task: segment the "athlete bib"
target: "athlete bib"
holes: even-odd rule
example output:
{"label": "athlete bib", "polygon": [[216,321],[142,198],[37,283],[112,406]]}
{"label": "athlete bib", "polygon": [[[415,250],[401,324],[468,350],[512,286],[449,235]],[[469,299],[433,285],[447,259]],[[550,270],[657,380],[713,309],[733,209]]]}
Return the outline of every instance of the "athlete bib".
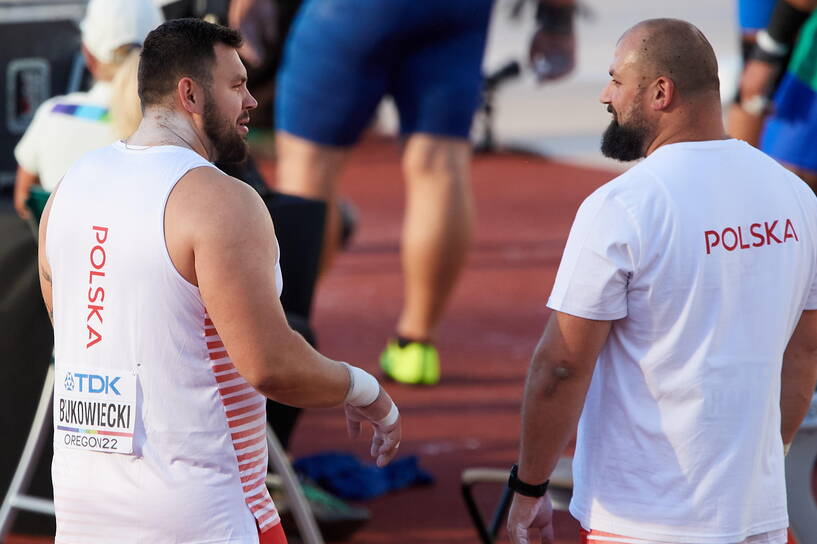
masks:
{"label": "athlete bib", "polygon": [[99,371],[70,368],[58,375],[55,385],[55,399],[54,414],[56,443],[70,448],[94,451],[128,454],[133,453],[133,439],[136,411],[136,374],[125,372],[112,375]]}

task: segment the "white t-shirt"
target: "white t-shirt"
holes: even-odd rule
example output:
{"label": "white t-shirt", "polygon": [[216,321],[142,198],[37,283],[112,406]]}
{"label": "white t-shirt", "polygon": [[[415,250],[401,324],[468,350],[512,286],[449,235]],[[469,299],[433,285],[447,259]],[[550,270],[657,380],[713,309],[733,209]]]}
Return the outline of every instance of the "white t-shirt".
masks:
{"label": "white t-shirt", "polygon": [[116,140],[108,115],[110,96],[110,85],[104,82],[98,82],[87,92],[79,92],[51,98],[40,105],[32,121],[14,151],[17,164],[30,173],[38,176],[42,187],[48,191],[52,191],[69,168],[78,158],[86,152],[109,144]]}
{"label": "white t-shirt", "polygon": [[784,350],[803,309],[817,309],[817,198],[801,180],[743,141],[721,140],[668,144],[588,197],[577,212],[548,305],[555,310],[588,319],[615,321],[597,362],[580,421],[574,464],[574,493],[570,511],[585,528],[645,539],[693,544],[727,544],[788,526],[779,409],[781,363]]}

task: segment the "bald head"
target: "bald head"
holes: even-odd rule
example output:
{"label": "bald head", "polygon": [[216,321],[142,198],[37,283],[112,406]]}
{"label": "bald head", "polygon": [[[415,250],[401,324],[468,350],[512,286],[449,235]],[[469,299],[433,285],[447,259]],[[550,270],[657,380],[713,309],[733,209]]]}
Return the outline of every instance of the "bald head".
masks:
{"label": "bald head", "polygon": [[719,95],[719,84],[717,60],[711,44],[697,27],[685,21],[667,18],[646,20],[629,29],[621,38],[620,43],[625,42],[634,49],[636,55],[635,62],[643,69],[642,74],[649,79],[663,76],[672,80],[682,97],[691,98],[702,93]]}

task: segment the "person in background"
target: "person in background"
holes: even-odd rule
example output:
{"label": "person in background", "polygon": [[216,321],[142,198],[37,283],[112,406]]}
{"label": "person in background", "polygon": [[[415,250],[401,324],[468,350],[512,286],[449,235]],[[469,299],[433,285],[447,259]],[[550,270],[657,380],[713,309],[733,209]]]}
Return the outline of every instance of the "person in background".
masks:
{"label": "person in background", "polygon": [[744,65],[736,98],[728,112],[728,133],[734,137],[743,140],[755,146],[759,146],[765,123],[772,110],[771,100],[782,80],[794,46],[798,39],[800,30],[817,3],[813,0],[741,0],[738,4],[739,19],[742,30],[742,49]]}
{"label": "person in background", "polygon": [[[736,5],[740,35],[741,56],[744,68],[751,57],[756,43],[757,33],[766,28],[777,0],[737,0]],[[739,87],[734,96],[733,102],[727,108],[727,130],[732,137],[746,141],[751,144],[757,146],[765,117],[765,108],[758,109],[756,102],[750,101],[742,104]]]}
{"label": "person in background", "polygon": [[[394,98],[400,117],[400,133],[404,139],[403,170],[407,188],[407,202],[402,239],[402,260],[404,280],[404,305],[393,334],[379,360],[385,375],[401,383],[434,385],[440,378],[439,356],[434,344],[435,331],[465,263],[474,220],[470,180],[470,129],[474,112],[479,105],[482,82],[482,59],[493,0],[453,0],[442,2],[391,1],[309,0],[304,2],[287,39],[276,94],[276,146],[278,157],[278,190],[287,193],[328,202],[323,267],[328,266],[337,247],[341,223],[335,202],[338,179],[346,158],[367,127],[381,99],[387,94]],[[535,10],[538,23],[530,48],[531,65],[539,80],[558,79],[571,71],[575,61],[573,22],[575,7],[573,0],[537,0]],[[244,4],[265,0],[243,0]]]}
{"label": "person in background", "polygon": [[26,203],[33,185],[39,185],[46,191],[51,192],[72,163],[84,153],[130,135],[137,127],[141,118],[141,111],[136,88],[136,74],[141,44],[148,33],[163,21],[161,13],[152,0],[90,0],[84,19],[81,23],[83,56],[95,83],[89,91],[53,97],[40,105],[32,121],[14,151],[18,165],[14,190],[14,206],[20,218],[27,218],[31,215]]}
{"label": "person in background", "polygon": [[[793,45],[779,37],[769,37],[780,45],[779,50],[790,49],[791,57],[787,64],[780,59],[768,53],[754,61],[761,70],[765,69],[782,76],[772,101],[769,115],[760,142],[760,149],[779,161],[807,182],[812,189],[817,191],[817,62],[817,15],[814,11],[817,1],[808,0],[800,5],[803,9],[786,8],[784,12],[791,13],[796,22],[803,25],[799,30],[796,41]],[[770,25],[769,32],[770,36],[775,27]],[[751,87],[748,80],[746,86]]]}

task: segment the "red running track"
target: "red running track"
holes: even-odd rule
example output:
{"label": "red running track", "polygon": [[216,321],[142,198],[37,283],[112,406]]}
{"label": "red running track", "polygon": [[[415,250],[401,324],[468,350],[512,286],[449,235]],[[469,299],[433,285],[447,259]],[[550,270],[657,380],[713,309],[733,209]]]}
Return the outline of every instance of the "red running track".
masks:
{"label": "red running track", "polygon": [[[549,313],[545,306],[573,217],[582,199],[615,174],[565,165],[525,154],[476,156],[473,165],[473,182],[477,207],[477,229],[470,259],[440,328],[437,340],[442,362],[442,382],[435,388],[415,388],[392,384],[388,389],[401,408],[405,428],[400,454],[419,454],[421,466],[432,473],[437,481],[435,486],[398,492],[366,503],[374,518],[350,540],[356,544],[397,543],[472,543],[478,541],[460,497],[459,480],[463,468],[478,466],[509,468],[516,457],[521,397],[528,361]],[[321,350],[332,358],[354,362],[373,373],[378,371],[376,360],[392,330],[403,301],[398,247],[402,216],[404,187],[399,167],[399,148],[393,140],[368,140],[354,153],[342,180],[341,193],[353,201],[360,213],[359,229],[350,251],[341,254],[320,286],[314,316]],[[301,419],[292,444],[295,457],[327,450],[348,450],[362,458],[367,455],[365,441],[351,442],[346,438],[342,414],[338,410],[309,412]],[[567,513],[557,514],[558,544],[578,543],[578,525]],[[489,515],[501,489],[484,487],[483,509]]]}

